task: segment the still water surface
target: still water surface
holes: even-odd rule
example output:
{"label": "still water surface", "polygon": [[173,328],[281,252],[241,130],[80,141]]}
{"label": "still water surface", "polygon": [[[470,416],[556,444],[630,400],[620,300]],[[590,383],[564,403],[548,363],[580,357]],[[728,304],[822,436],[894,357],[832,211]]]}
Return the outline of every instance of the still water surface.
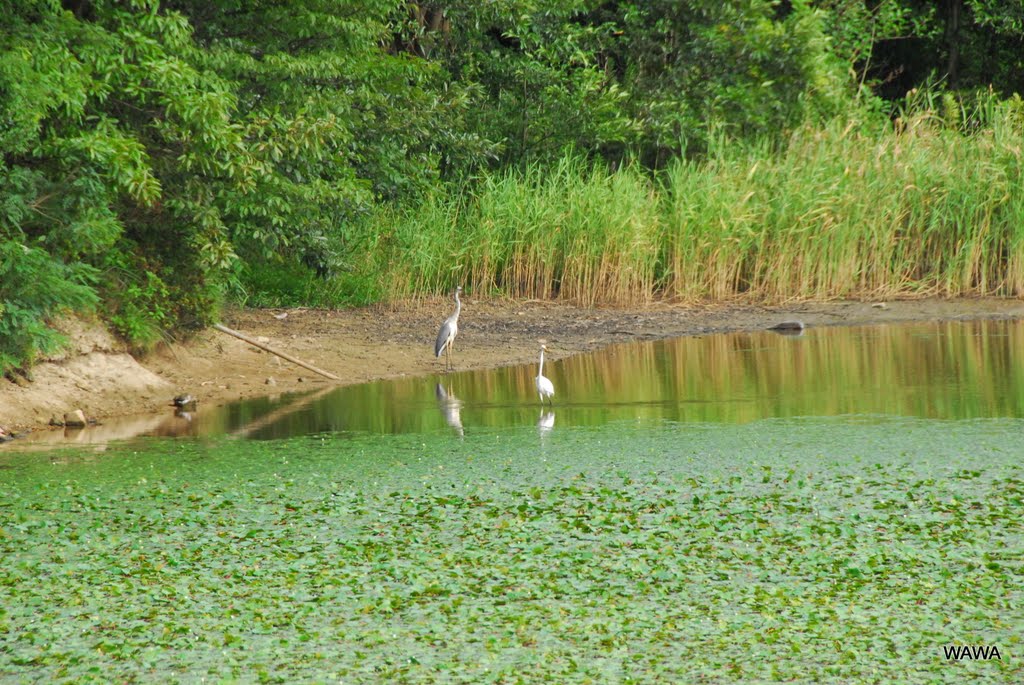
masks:
{"label": "still water surface", "polygon": [[542,432],[628,421],[647,425],[667,422],[736,424],[790,417],[878,416],[947,419],[1024,417],[1024,321],[976,321],[859,327],[814,328],[797,337],[766,332],[738,333],[615,345],[601,351],[548,362],[544,371],[557,388],[553,405],[541,407],[534,388],[536,364],[385,381],[244,401],[220,407],[199,406],[199,411],[181,416],[152,417],[142,423],[112,421],[97,429],[39,434],[35,440],[77,443],[102,442],[117,434],[212,436],[227,435],[261,440],[327,433],[392,434],[446,432],[460,436],[479,430],[535,426]]}

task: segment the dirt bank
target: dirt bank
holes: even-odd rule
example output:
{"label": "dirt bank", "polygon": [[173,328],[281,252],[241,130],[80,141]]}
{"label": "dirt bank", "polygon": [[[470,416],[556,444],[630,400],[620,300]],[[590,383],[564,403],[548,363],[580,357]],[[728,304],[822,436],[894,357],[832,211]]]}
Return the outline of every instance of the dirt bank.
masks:
{"label": "dirt bank", "polygon": [[[784,320],[800,319],[810,326],[867,324],[905,321],[1024,317],[1024,301],[997,299],[924,299],[888,302],[883,308],[867,302],[796,302],[786,306],[767,307],[744,304],[684,305],[656,303],[641,309],[587,309],[549,302],[484,300],[466,297],[454,357],[457,370],[533,362],[539,340],[546,340],[552,359],[592,350],[617,342],[764,328]],[[137,360],[97,326],[67,323],[74,344],[70,351],[34,368],[32,382],[21,385],[0,379],[0,425],[9,429],[44,428],[51,418],[79,408],[95,419],[165,411],[174,396],[188,392],[204,403],[216,404],[266,394],[320,387],[329,381],[221,332],[208,329],[186,343],[170,345]],[[337,375],[346,383],[439,371],[443,365],[431,353],[439,323],[451,312],[451,302],[439,299],[422,302],[339,311],[301,309],[227,311],[223,324]]]}

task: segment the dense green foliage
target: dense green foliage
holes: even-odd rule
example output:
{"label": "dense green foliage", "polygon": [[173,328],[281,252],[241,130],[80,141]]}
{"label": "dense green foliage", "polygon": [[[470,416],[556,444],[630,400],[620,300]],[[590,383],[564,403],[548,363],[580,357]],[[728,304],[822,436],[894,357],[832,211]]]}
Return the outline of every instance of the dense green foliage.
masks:
{"label": "dense green foliage", "polygon": [[[629,218],[637,200],[618,197],[646,185],[649,171],[670,169],[668,186],[683,167],[717,175],[722,157],[740,161],[756,140],[769,166],[807,137],[856,121],[889,137],[882,145],[902,149],[921,138],[879,132],[889,111],[879,94],[900,104],[907,93],[934,95],[938,116],[973,105],[975,91],[991,87],[993,103],[1022,89],[1023,4],[957,0],[939,6],[918,0],[696,0],[644,2],[580,0],[478,2],[455,0],[442,6],[395,0],[256,2],[177,0],[11,0],[0,31],[0,275],[4,296],[0,318],[0,371],[27,362],[57,341],[47,324],[63,309],[87,310],[101,301],[103,317],[135,346],[148,347],[168,331],[209,324],[225,295],[252,303],[361,303],[393,292],[445,288],[469,276],[479,287],[504,289],[508,276],[472,276],[495,265],[450,261],[448,253],[418,256],[448,270],[446,277],[411,272],[396,289],[375,250],[407,241],[469,245],[464,230],[425,218],[438,213],[486,213],[488,196],[517,202],[511,179],[522,178],[526,189],[556,183],[606,188],[585,202],[624,203],[608,220],[638,224],[662,217],[623,258],[646,262],[617,282],[620,263],[598,266],[599,289],[571,269],[630,238],[584,227],[563,254],[520,256],[545,262],[526,291],[587,300],[636,299],[636,293],[715,294],[703,286],[675,284],[666,260],[682,248],[666,234],[663,208]],[[968,118],[950,127],[948,147],[983,159],[994,120]],[[551,226],[521,219],[558,194],[499,209],[515,223],[482,229],[487,237],[546,232]],[[953,278],[981,293],[1009,280],[1011,243],[999,238],[985,277]],[[745,264],[735,290],[780,294],[756,283],[758,253],[725,257]],[[811,286],[812,293],[854,292],[856,283]],[[914,266],[926,288],[934,276],[931,261]],[[628,180],[604,172],[604,164],[632,169]],[[768,233],[791,230],[783,211]],[[489,245],[472,249],[515,253],[516,245]],[[743,231],[762,231],[752,214]],[[804,221],[800,233],[827,230]],[[394,230],[381,219],[404,216]],[[1019,172],[999,163],[1008,180]],[[964,210],[988,217],[987,206]],[[897,268],[893,288],[907,282]]]}

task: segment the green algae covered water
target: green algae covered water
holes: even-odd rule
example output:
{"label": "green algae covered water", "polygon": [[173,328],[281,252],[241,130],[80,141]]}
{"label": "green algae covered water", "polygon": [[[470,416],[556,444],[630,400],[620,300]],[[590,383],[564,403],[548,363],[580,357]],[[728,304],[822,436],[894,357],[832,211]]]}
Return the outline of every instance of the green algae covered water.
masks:
{"label": "green algae covered water", "polygon": [[1024,680],[1024,327],[1017,321],[810,330],[797,338],[755,333],[623,345],[545,365],[557,391],[554,406],[541,408],[531,387],[536,366],[384,382],[207,409],[187,418],[168,416],[157,434],[124,441],[83,440],[45,451],[0,451],[0,679],[9,682],[891,682],[1019,682]]}

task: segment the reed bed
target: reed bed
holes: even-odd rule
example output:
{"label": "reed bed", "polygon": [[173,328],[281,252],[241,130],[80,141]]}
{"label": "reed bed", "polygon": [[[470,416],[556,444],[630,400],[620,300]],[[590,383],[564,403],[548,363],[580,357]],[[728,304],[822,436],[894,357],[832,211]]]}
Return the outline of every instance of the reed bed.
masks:
{"label": "reed bed", "polygon": [[490,176],[467,192],[432,197],[414,212],[378,215],[380,258],[388,297],[405,297],[437,293],[461,282],[475,292],[523,298],[559,298],[583,304],[638,304],[656,297],[688,300],[745,297],[768,301],[802,298],[995,295],[1024,296],[1024,175],[1022,169],[1024,102],[989,102],[985,111],[949,114],[948,106],[870,125],[845,121],[796,130],[783,145],[718,143],[702,161],[679,161],[656,177],[629,164],[614,171],[569,156],[553,169],[532,168]]}

